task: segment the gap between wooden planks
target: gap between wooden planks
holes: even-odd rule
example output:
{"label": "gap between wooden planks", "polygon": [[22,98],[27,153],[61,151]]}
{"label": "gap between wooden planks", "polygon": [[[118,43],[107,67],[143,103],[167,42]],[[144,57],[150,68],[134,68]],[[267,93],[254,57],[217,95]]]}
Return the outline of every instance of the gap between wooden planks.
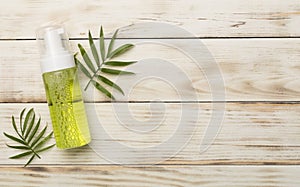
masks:
{"label": "gap between wooden planks", "polygon": [[[86,37],[88,28],[94,32],[98,31],[100,24],[104,25],[105,30],[111,32],[119,27],[125,26],[120,31],[120,36],[132,38],[143,37],[183,37],[182,34],[168,31],[160,35],[156,35],[152,32],[148,33],[143,31],[145,28],[138,24],[148,22],[162,22],[176,25],[193,33],[199,37],[267,37],[271,36],[278,37],[300,36],[299,29],[300,11],[300,5],[298,0],[254,0],[250,1],[230,0],[224,0],[221,2],[217,0],[192,0],[188,1],[182,0],[152,0],[142,3],[137,0],[133,0],[124,2],[116,1],[105,1],[107,2],[93,0],[85,1],[80,0],[48,1],[17,1],[15,0],[10,3],[5,2],[1,3],[1,8],[0,23],[1,27],[0,36],[1,39],[23,39],[35,37],[35,31],[39,26],[51,23],[64,23],[70,33],[70,37],[79,38]],[[136,28],[140,32],[131,32]]]}
{"label": "gap between wooden planks", "polygon": [[74,186],[74,184],[81,186],[126,186],[130,187],[135,186],[159,186],[163,187],[172,186],[191,186],[193,187],[204,186],[281,186],[298,187],[299,183],[299,178],[300,166],[143,166],[139,167],[111,166],[91,166],[83,165],[81,166],[72,166],[68,167],[62,166],[44,166],[23,168],[15,167],[0,167],[0,185],[3,186],[45,186]]}
{"label": "gap between wooden planks", "polygon": [[[197,121],[190,121],[185,124],[194,123],[196,124],[193,134],[185,147],[180,151],[167,158],[167,152],[161,151],[162,160],[161,164],[187,164],[191,165],[212,164],[245,164],[249,165],[254,164],[286,164],[290,165],[299,164],[300,144],[299,134],[300,130],[299,119],[300,104],[276,104],[254,103],[245,104],[235,103],[231,103],[226,105],[225,117],[218,134],[212,145],[203,153],[199,153],[199,147],[211,116],[211,103],[187,103],[188,110],[194,110],[199,109],[199,115]],[[92,129],[97,129],[92,133],[94,142],[102,142],[101,146],[104,150],[118,154],[118,150],[113,149],[109,146],[113,141],[120,142],[126,146],[133,147],[139,149],[143,147],[156,146],[167,139],[172,136],[178,125],[182,108],[181,104],[177,103],[169,103],[165,104],[164,120],[156,118],[155,112],[151,117],[150,103],[118,103],[116,107],[121,107],[121,105],[128,105],[131,113],[136,120],[145,120],[153,118],[150,125],[160,124],[157,129],[149,133],[139,133],[131,131],[119,124],[118,120],[126,119],[127,114],[125,111],[118,113],[118,118],[110,103],[100,103],[98,104],[87,104],[87,112]],[[66,151],[62,151],[55,148],[43,155],[41,160],[36,159],[32,164],[75,164],[110,164],[113,162],[108,159],[98,155],[88,146],[80,148]],[[51,127],[50,118],[48,112],[47,104],[20,104],[0,104],[0,116],[1,132],[13,133],[13,129],[11,126],[11,114],[17,115],[23,107],[34,107],[36,111],[43,118],[43,124],[48,122]],[[11,164],[22,164],[25,160],[11,160],[7,158],[18,152],[6,147],[4,143],[12,143],[3,136],[0,136],[0,165]],[[147,153],[143,152],[139,152],[130,158],[138,164],[154,164]],[[103,131],[97,131],[98,125],[103,127],[104,131],[113,138],[104,139],[102,135]],[[94,109],[97,111],[97,116],[91,116],[89,111]],[[156,107],[157,103],[152,104],[152,109]],[[95,118],[100,121],[97,124]],[[184,133],[189,135],[189,131]],[[147,124],[142,122],[140,125]],[[129,128],[132,123],[128,124]]]}
{"label": "gap between wooden planks", "polygon": [[[299,73],[300,52],[299,54],[300,43],[300,39],[232,39],[228,40],[218,39],[213,39],[209,40],[200,40],[208,49],[211,53],[221,71],[224,81],[226,94],[225,101],[299,101],[300,91]],[[181,49],[194,49],[194,43],[199,41],[195,39],[183,39],[161,40],[157,39],[149,40],[134,40],[117,40],[116,46],[126,43],[135,43],[136,47],[130,52],[119,59],[124,60],[141,60],[149,58],[158,58],[163,59],[172,63],[182,71],[191,81],[183,81],[180,76],[175,76],[170,84],[163,80],[153,78],[144,80],[140,82],[131,90],[126,90],[127,96],[116,95],[118,101],[150,101],[158,99],[165,101],[212,101],[211,91],[206,76],[206,72],[199,68],[195,62],[177,48],[172,46],[167,46],[163,43],[169,43],[180,46]],[[34,41],[0,41],[0,102],[45,102],[45,95],[39,63],[40,63],[36,42]],[[143,65],[141,61],[137,67],[133,65],[130,69],[138,74],[135,76],[127,76],[126,79],[120,78],[119,83],[122,88],[128,89],[128,80],[135,80],[139,73],[147,71],[147,69],[142,69]],[[87,101],[108,101],[103,96],[91,89],[84,93]],[[72,41],[73,51],[77,51],[76,46],[78,42],[84,43],[86,47],[87,41]],[[183,98],[178,94],[178,90],[183,90],[187,96]],[[81,74],[82,87],[86,82],[85,77]],[[195,93],[196,97],[188,97],[190,93]],[[107,76],[113,80],[114,77]]]}

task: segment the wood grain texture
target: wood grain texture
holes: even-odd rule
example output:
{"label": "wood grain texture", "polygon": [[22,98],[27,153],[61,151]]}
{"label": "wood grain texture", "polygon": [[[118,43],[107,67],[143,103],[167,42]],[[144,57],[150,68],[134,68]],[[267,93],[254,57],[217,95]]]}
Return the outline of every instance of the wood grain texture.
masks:
{"label": "wood grain texture", "polygon": [[[200,153],[200,146],[211,116],[211,104],[201,104],[191,103],[186,105],[188,112],[199,109],[199,114],[198,119],[192,121],[193,117],[183,125],[188,126],[194,123],[196,126],[193,130],[193,135],[188,130],[182,133],[191,138],[183,148],[178,153],[174,152],[171,156],[168,154],[173,147],[180,143],[180,139],[169,145],[170,149],[160,149],[161,163],[166,164],[190,164],[194,165],[211,164],[245,164],[249,165],[254,164],[285,164],[292,165],[300,163],[299,157],[300,151],[300,139],[299,135],[300,131],[299,118],[300,104],[273,104],[253,103],[249,104],[237,103],[227,104],[225,116],[219,132],[211,146],[204,152]],[[137,150],[135,154],[129,158],[128,163],[143,164],[155,164],[150,155],[142,148],[159,146],[172,136],[177,136],[174,132],[178,128],[179,122],[182,117],[182,104],[171,103],[165,104],[165,111],[157,110],[158,103],[152,105],[152,112],[148,103],[119,103],[116,107],[128,106],[135,120],[128,120],[127,113],[123,110],[117,114],[110,103],[101,103],[96,105],[88,104],[87,108],[93,138],[93,142],[101,142],[95,146],[100,146],[102,153],[109,152],[124,156],[126,152],[121,151],[113,147],[111,143],[118,142],[122,143],[126,147],[134,148]],[[51,125],[49,117],[47,104],[0,104],[0,122],[1,126],[0,147],[1,152],[0,157],[0,165],[13,164],[23,164],[26,160],[11,160],[7,158],[18,152],[6,147],[4,143],[12,143],[2,135],[2,132],[13,133],[13,129],[11,125],[11,114],[17,115],[24,107],[34,107],[38,114],[40,114],[43,120],[43,125],[47,122]],[[41,160],[35,160],[32,164],[49,164],[70,165],[87,164],[110,164],[115,161],[104,155],[97,155],[90,146],[86,146],[79,149],[75,149],[64,151],[55,148],[43,155]],[[140,120],[139,126],[158,126],[156,130],[145,133],[135,131],[134,124],[136,120]],[[104,136],[104,131],[111,136],[109,139]],[[92,110],[96,110],[96,115],[92,116]],[[164,117],[162,121],[160,113],[163,113]],[[145,120],[149,120],[148,124]],[[100,131],[101,128],[105,129]]]}
{"label": "wood grain texture", "polygon": [[[300,183],[299,177],[300,169],[300,114],[300,84],[299,80],[300,54],[300,5],[299,0],[253,0],[249,1],[233,0],[151,0],[147,1],[129,0],[113,0],[109,1],[85,0],[44,1],[39,0],[13,0],[0,3],[0,160],[0,186],[264,186],[281,186],[298,187]],[[127,60],[140,60],[138,64],[130,67],[137,75],[118,79],[118,83],[125,90],[126,96],[116,95],[117,100],[123,102],[111,103],[99,93],[91,89],[84,93],[85,100],[99,103],[86,105],[93,138],[92,144],[77,149],[65,150],[52,149],[41,155],[42,159],[33,160],[33,167],[21,168],[27,160],[11,160],[7,158],[19,152],[6,147],[6,143],[12,144],[2,132],[14,133],[11,124],[11,114],[17,116],[23,107],[33,107],[43,120],[43,124],[51,124],[40,70],[37,46],[35,42],[35,31],[40,25],[64,23],[72,39],[71,43],[74,52],[79,41],[87,47],[87,32],[90,28],[95,37],[100,25],[104,26],[107,38],[116,29],[121,27],[117,45],[130,42],[137,45],[133,50],[120,59]],[[199,151],[211,119],[216,101],[226,104],[225,116],[212,145],[204,152]],[[211,60],[209,53],[214,58],[223,76],[226,94],[222,100],[213,99],[211,87],[217,83],[209,84],[208,75],[215,81],[217,77],[216,68],[207,63],[199,67],[196,62],[207,62]],[[183,147],[176,147],[180,141],[178,137],[168,148],[149,152],[147,148],[163,144],[177,132],[181,119],[185,119],[183,126],[195,125],[192,132],[188,129],[182,130],[182,137],[190,138]],[[112,145],[117,142],[132,151],[130,155],[123,150]],[[127,166],[117,165],[115,159],[125,157]],[[156,72],[154,78],[143,79],[143,75],[150,71]],[[93,145],[99,145],[100,155],[96,154]],[[173,66],[167,66],[157,59],[171,62]],[[82,86],[87,80],[80,73]],[[222,90],[218,89],[213,93],[222,96]],[[171,81],[161,78],[165,75],[172,77]],[[194,119],[192,113],[198,110],[198,115]],[[199,46],[206,46],[208,51],[203,48],[199,52]],[[153,159],[155,155],[159,155],[159,161]],[[192,53],[198,55],[199,59],[193,58]],[[107,151],[116,157],[106,156]],[[206,38],[199,43],[198,37]],[[183,118],[184,110],[189,114]],[[181,29],[191,32],[185,34]],[[140,129],[150,131],[141,133]],[[161,23],[170,24],[161,27]]]}
{"label": "wood grain texture", "polygon": [[[71,37],[86,37],[88,28],[94,31],[99,29],[100,24],[104,25],[107,31],[111,32],[120,27],[124,27],[120,33],[122,37],[185,37],[175,32],[166,32],[162,35],[155,35],[151,33],[144,32],[139,23],[150,22],[162,22],[176,25],[193,33],[199,37],[242,37],[291,36],[300,36],[299,30],[300,12],[300,5],[298,0],[254,0],[250,1],[230,0],[204,0],[200,1],[196,0],[163,0],[152,0],[142,3],[137,0],[123,1],[115,0],[111,1],[81,0],[48,1],[13,0],[9,3],[3,2],[1,5],[0,26],[1,24],[0,39],[9,39],[34,38],[36,29],[41,25],[49,23],[64,23],[69,31]],[[132,32],[133,28],[141,29],[139,33]]]}
{"label": "wood grain texture", "polygon": [[[299,68],[300,64],[300,39],[244,39],[224,40],[220,39],[216,40],[176,40],[120,40],[115,44],[117,46],[123,43],[135,43],[136,47],[132,51],[120,58],[122,60],[141,60],[137,65],[133,65],[130,69],[138,74],[124,78],[119,78],[118,82],[127,94],[125,97],[121,95],[116,95],[117,100],[130,101],[149,101],[153,100],[176,101],[211,101],[212,97],[207,74],[214,76],[213,67],[199,67],[197,63],[186,54],[179,50],[189,50],[198,55],[198,51],[193,44],[200,42],[209,49],[205,51],[200,50],[199,54],[205,54],[197,60],[205,62],[207,51],[212,55],[222,74],[224,81],[227,101],[298,101],[300,96]],[[32,41],[0,41],[0,102],[45,102],[45,94],[42,80],[36,43]],[[160,68],[161,72],[157,71],[157,66],[162,65],[157,62],[155,66],[147,67],[148,61],[142,60],[154,58],[151,63],[155,62],[159,59],[169,62],[180,70]],[[86,100],[97,101],[108,101],[103,96],[92,89],[84,93]],[[145,75],[150,72],[149,68],[157,78],[142,79],[141,75]],[[172,80],[164,80],[165,74],[174,75]],[[77,51],[75,46],[78,41],[72,41],[73,51]],[[86,84],[86,79],[81,75],[82,86]],[[184,80],[180,75],[184,75],[190,79]],[[185,90],[180,95],[178,91]],[[87,44],[84,40],[79,42]],[[217,90],[216,94],[221,94]],[[138,83],[129,85],[133,82]]]}
{"label": "wood grain texture", "polygon": [[54,166],[45,166],[24,168],[8,167],[0,167],[0,185],[3,186],[46,186],[122,186],[126,187],[139,186],[151,187],[153,186],[170,187],[184,187],[188,186],[195,187],[202,186],[206,187],[217,186],[229,186],[252,187],[260,186],[261,187],[278,187],[283,186],[298,187],[299,183],[299,178],[300,166],[210,166],[154,166],[134,167],[112,166],[84,166],[72,166],[68,167]]}

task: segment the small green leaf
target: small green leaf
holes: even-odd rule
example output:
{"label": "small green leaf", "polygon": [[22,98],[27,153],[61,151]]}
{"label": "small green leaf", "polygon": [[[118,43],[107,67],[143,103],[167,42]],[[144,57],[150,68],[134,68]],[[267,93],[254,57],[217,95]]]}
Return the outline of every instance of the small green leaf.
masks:
{"label": "small green leaf", "polygon": [[57,144],[53,144],[51,145],[36,151],[38,153],[45,151],[55,146]]}
{"label": "small green leaf", "polygon": [[[20,128],[22,132],[22,126],[23,122],[22,124],[23,116],[24,113],[26,109],[25,107],[21,112],[20,117]],[[17,131],[16,130],[16,132],[17,132]]]}
{"label": "small green leaf", "polygon": [[26,115],[25,120],[23,125],[22,134],[23,136],[25,132],[27,127],[28,122],[31,116],[34,111],[33,112],[33,108],[31,108]]}
{"label": "small green leaf", "polygon": [[46,125],[43,129],[38,135],[33,142],[32,141],[31,147],[34,147],[43,136],[45,134],[47,127]]}
{"label": "small green leaf", "polygon": [[88,71],[77,58],[75,58],[75,62],[78,67],[87,77],[91,79],[92,77]]}
{"label": "small green leaf", "polygon": [[93,40],[90,30],[88,33],[89,37],[88,35],[89,40],[89,44],[94,58],[98,67],[100,67],[100,63],[98,53],[94,43]]}
{"label": "small green leaf", "polygon": [[134,45],[132,44],[125,44],[121,46],[116,49],[112,52],[111,53],[109,56],[109,58],[113,58],[125,53],[127,51],[134,47]]}
{"label": "small green leaf", "polygon": [[82,44],[78,44],[78,49],[79,47],[82,56],[85,62],[91,71],[94,72],[96,71],[94,66],[91,60],[85,50],[81,45]]}
{"label": "small green leaf", "polygon": [[108,97],[114,100],[115,98],[114,97],[110,92],[97,82],[93,80],[92,79],[92,83],[95,87],[97,89],[103,93]]}
{"label": "small green leaf", "polygon": [[108,58],[109,57],[113,47],[115,39],[117,35],[118,31],[118,28],[113,35],[111,41],[110,41],[108,49],[106,58]]}
{"label": "small green leaf", "polygon": [[103,63],[105,60],[105,49],[104,36],[103,29],[101,25],[100,32],[100,38],[99,36],[100,40],[100,49],[102,61]]}
{"label": "small green leaf", "polygon": [[124,95],[124,93],[122,89],[116,84],[110,80],[103,76],[99,75],[98,74],[97,78],[104,83],[114,88]]}
{"label": "small green leaf", "polygon": [[8,138],[14,141],[23,145],[27,146],[27,144],[22,140],[15,137],[4,132],[4,135]]}
{"label": "small green leaf", "polygon": [[29,144],[35,135],[38,129],[39,129],[41,119],[40,117],[37,123],[31,132],[27,141],[28,141],[28,145]]}
{"label": "small green leaf", "polygon": [[[17,126],[16,121],[14,116],[12,116],[12,125],[14,129],[20,138],[14,136],[6,133],[2,133],[8,138],[13,141],[17,143],[19,143],[19,145],[12,145],[6,144],[7,147],[14,149],[20,150],[24,150],[26,151],[10,157],[8,158],[14,159],[21,158],[26,156],[31,155],[31,157],[24,166],[25,167],[32,162],[32,160],[36,157],[40,158],[40,157],[37,153],[37,149],[39,149],[39,151],[49,149],[55,145],[56,144],[43,148],[42,146],[50,139],[53,134],[53,132],[49,133],[44,139],[43,137],[47,129],[47,126],[44,127],[41,132],[37,135],[36,135],[39,130],[41,119],[40,117],[38,121],[35,125],[35,113],[32,107],[26,114],[24,122],[23,121],[23,116],[26,110],[26,109],[27,108],[23,109],[20,115],[20,129],[17,128]],[[29,143],[33,140],[31,144]],[[23,131],[21,131],[21,127]],[[18,133],[22,132],[22,134]]]}
{"label": "small green leaf", "polygon": [[24,166],[25,167],[30,164],[36,155],[32,155],[30,159],[28,161]]}
{"label": "small green leaf", "polygon": [[16,125],[14,116],[12,116],[12,121],[13,127],[16,132],[21,139],[22,137],[18,130]]}
{"label": "small green leaf", "polygon": [[9,157],[11,159],[16,159],[27,156],[33,153],[31,152],[33,151],[26,151],[28,152],[24,152],[20,154],[19,154]]}
{"label": "small green leaf", "polygon": [[[94,58],[97,63],[97,67],[93,65],[93,63],[87,54],[84,48],[79,44],[78,45],[80,52],[83,57],[84,61],[80,62],[76,57],[75,53],[74,58],[77,67],[90,79],[83,90],[87,90],[91,82],[97,90],[98,90],[102,93],[108,97],[114,99],[113,95],[104,87],[102,83],[103,83],[117,90],[124,95],[123,90],[117,85],[105,77],[99,75],[101,70],[102,74],[103,73],[114,75],[124,75],[135,74],[132,72],[126,71],[108,68],[103,68],[103,64],[107,67],[112,66],[127,66],[135,63],[138,61],[114,61],[109,59],[116,57],[123,54],[135,46],[132,44],[125,44],[120,46],[116,49],[113,49],[114,45],[118,32],[118,30],[115,31],[109,43],[108,48],[106,48],[103,28],[104,27],[100,26],[99,39],[99,48],[98,52],[97,52],[93,38],[91,33],[89,30],[88,36],[90,48],[94,57]],[[94,80],[96,78],[99,80]],[[101,54],[101,59],[100,57]]]}
{"label": "small green leaf", "polygon": [[28,136],[31,131],[35,121],[35,114],[34,114],[28,127],[26,132],[24,136],[24,139],[27,140]]}
{"label": "small green leaf", "polygon": [[105,61],[105,65],[116,66],[127,66],[135,63],[138,61],[107,61],[106,63]]}
{"label": "small green leaf", "polygon": [[104,73],[118,75],[128,75],[133,74],[135,73],[131,72],[119,70],[113,69],[103,68],[100,70]]}
{"label": "small green leaf", "polygon": [[28,150],[29,148],[26,146],[14,146],[6,144],[6,146],[11,148],[24,150]]}

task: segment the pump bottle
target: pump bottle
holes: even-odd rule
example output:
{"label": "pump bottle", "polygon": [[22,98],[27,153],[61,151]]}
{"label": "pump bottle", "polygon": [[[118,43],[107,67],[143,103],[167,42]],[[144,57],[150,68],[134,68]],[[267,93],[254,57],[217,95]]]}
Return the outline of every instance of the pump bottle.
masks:
{"label": "pump bottle", "polygon": [[37,40],[40,46],[42,75],[45,88],[46,96],[52,122],[53,129],[57,147],[62,149],[66,149],[78,147],[88,144],[91,139],[84,105],[81,90],[78,79],[77,73],[77,69],[75,65],[73,56],[69,51],[69,41],[64,28],[60,26],[50,26],[48,27],[44,27],[37,30]]}

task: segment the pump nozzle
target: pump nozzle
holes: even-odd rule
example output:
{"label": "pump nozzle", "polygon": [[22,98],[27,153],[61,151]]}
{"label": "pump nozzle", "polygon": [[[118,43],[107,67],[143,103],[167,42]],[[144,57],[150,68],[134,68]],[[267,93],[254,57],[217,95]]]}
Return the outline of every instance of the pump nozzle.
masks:
{"label": "pump nozzle", "polygon": [[39,44],[42,61],[41,67],[43,72],[55,71],[56,70],[73,67],[75,66],[73,55],[68,51],[69,47],[68,38],[65,31],[63,27],[59,26],[47,26],[49,27],[44,27],[38,30],[37,31],[37,40]]}
{"label": "pump nozzle", "polygon": [[46,52],[47,54],[45,55],[57,55],[61,53],[67,53],[68,51],[64,48],[63,43],[63,39],[61,35],[61,34],[65,33],[64,32],[63,28],[59,28],[54,30],[50,30],[47,32],[45,32],[45,38]]}

